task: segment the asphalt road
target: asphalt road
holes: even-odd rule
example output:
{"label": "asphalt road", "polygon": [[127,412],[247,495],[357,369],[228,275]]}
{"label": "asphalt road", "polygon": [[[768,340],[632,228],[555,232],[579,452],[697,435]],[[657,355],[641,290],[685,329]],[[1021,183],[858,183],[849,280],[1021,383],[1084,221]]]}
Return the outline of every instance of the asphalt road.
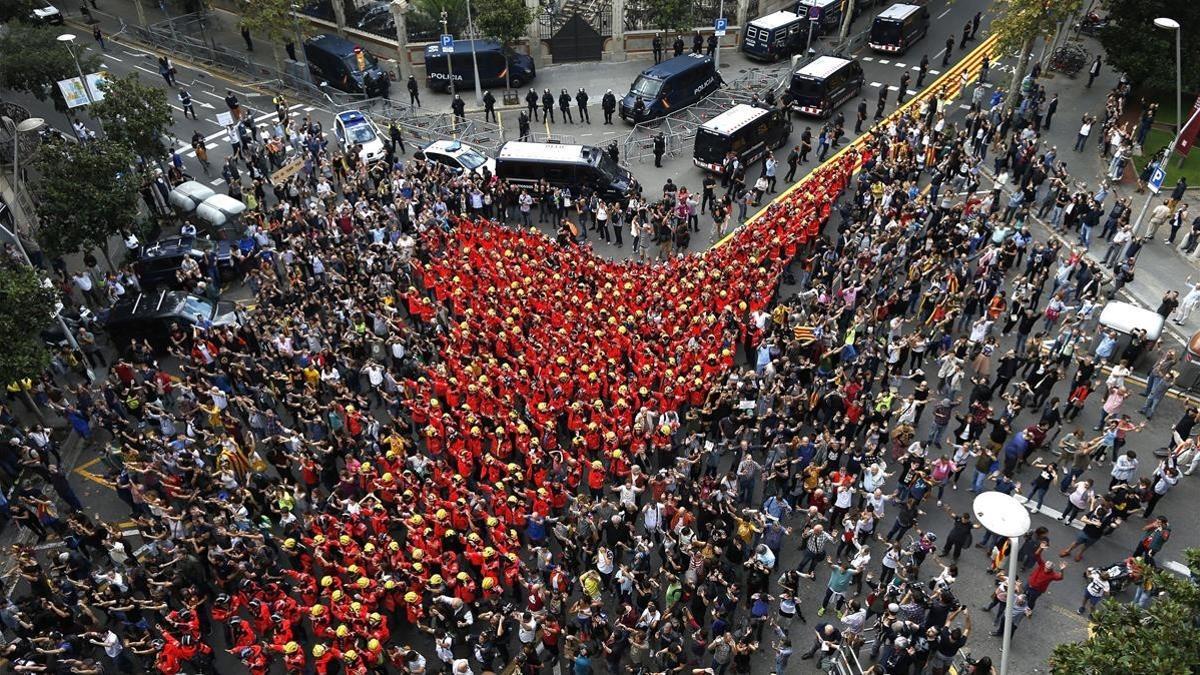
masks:
{"label": "asphalt road", "polygon": [[[1083,585],[1083,565],[1108,562],[1124,557],[1137,543],[1141,520],[1136,518],[1089,550],[1084,564],[1071,564],[1066,580],[1055,585],[1015,637],[1012,672],[1042,673],[1053,645],[1085,636],[1085,622],[1075,612]],[[214,117],[225,107],[221,99],[227,86],[237,90],[243,103],[265,117],[270,109],[269,96],[191,68],[179,62],[179,78],[193,94],[201,120],[185,121],[180,110],[172,133],[185,141],[197,130],[211,138],[210,158],[222,159],[223,130]],[[875,86],[896,86],[902,68],[914,66],[927,51],[936,70],[945,37],[958,34],[962,26],[985,2],[932,3],[933,29],[927,39],[897,61],[864,54],[863,65],[869,85],[864,94],[873,106]],[[984,570],[986,557],[976,549],[964,553],[955,590],[977,616],[969,647],[974,655],[998,656],[999,639],[986,635],[991,623],[977,607],[987,600],[993,580]],[[552,67],[539,71],[538,87],[586,87],[596,100],[609,86],[618,92],[647,64],[632,62],[624,64],[586,64]],[[85,453],[73,479],[84,500],[106,521],[126,523],[129,513],[105,482],[106,467],[92,450]],[[1200,496],[1195,479],[1186,477],[1160,505],[1160,512],[1176,522],[1175,532],[1161,558],[1165,561],[1177,558],[1181,548],[1200,545],[1200,537],[1190,525],[1187,506]],[[1167,400],[1145,432],[1133,436],[1128,445],[1143,457],[1142,476],[1153,468],[1152,450],[1163,445],[1182,409],[1179,401]],[[157,72],[153,56],[124,45],[114,45],[101,57],[115,74],[137,72],[148,83],[166,87]],[[701,174],[686,157],[679,157],[657,170],[649,162],[630,167],[652,193],[669,175],[678,183],[699,185]],[[627,134],[627,126],[604,127],[598,109],[591,125],[574,125],[570,131],[578,140],[599,145]],[[1033,516],[1034,524],[1049,527],[1053,548],[1064,546],[1077,532],[1060,524],[1051,513]],[[824,570],[805,587],[804,612],[812,622],[827,578]],[[20,96],[14,98],[62,129],[69,130],[69,121],[49,106]],[[970,507],[966,477],[960,490],[947,492],[946,507],[960,512]],[[921,526],[944,535],[950,523],[946,515],[931,508]],[[328,111],[298,103],[289,112],[296,117],[312,115],[330,129]],[[724,56],[723,74],[760,66],[735,56]],[[425,91],[422,95],[427,107],[448,110],[447,97]],[[795,566],[799,555],[789,546],[780,559],[781,566]],[[1107,467],[1100,466],[1089,472],[1101,485],[1107,484]],[[791,667],[801,673],[814,671],[813,663],[794,659]],[[598,252],[621,258],[629,252],[597,244]],[[803,627],[798,627],[797,648],[806,648],[810,638]],[[1065,499],[1052,492],[1046,506],[1061,510]],[[516,110],[504,113],[504,129],[515,129]],[[756,665],[764,672],[771,666],[766,646]],[[200,178],[199,165],[184,153],[189,171]],[[1095,424],[1094,407],[1080,419],[1084,426]],[[231,663],[219,661],[222,672],[237,672]],[[852,120],[855,100],[844,108]],[[694,241],[707,241],[708,232],[701,232]],[[936,570],[931,560],[925,567],[926,574]],[[866,27],[866,19],[858,20],[855,30]],[[1032,417],[1028,413],[1018,421],[1028,424]],[[1020,477],[1027,481],[1032,477],[1027,469]],[[803,121],[797,118],[795,127],[802,129]],[[927,433],[927,417],[920,434]],[[890,526],[892,512],[883,524]]]}

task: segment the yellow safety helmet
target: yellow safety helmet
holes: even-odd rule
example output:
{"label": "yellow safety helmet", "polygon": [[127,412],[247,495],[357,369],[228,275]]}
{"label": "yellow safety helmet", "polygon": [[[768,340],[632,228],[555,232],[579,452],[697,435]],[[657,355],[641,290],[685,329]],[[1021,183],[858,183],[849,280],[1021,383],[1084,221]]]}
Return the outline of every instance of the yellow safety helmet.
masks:
{"label": "yellow safety helmet", "polygon": [[417,593],[412,591],[408,591],[404,596],[404,600],[409,603],[416,603],[419,597]]}

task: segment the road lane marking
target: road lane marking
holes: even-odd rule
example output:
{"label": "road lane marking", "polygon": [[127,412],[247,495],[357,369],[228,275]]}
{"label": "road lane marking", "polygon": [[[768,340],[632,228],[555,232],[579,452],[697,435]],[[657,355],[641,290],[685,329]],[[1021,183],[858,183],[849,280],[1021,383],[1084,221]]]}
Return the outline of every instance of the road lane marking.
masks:
{"label": "road lane marking", "polygon": [[117,57],[107,53],[104,53],[100,55],[102,56],[102,57],[110,59],[117,62],[123,62],[123,59],[121,59]]}
{"label": "road lane marking", "polygon": [[939,20],[947,15],[952,10],[949,7],[945,10],[939,15],[937,17]]}

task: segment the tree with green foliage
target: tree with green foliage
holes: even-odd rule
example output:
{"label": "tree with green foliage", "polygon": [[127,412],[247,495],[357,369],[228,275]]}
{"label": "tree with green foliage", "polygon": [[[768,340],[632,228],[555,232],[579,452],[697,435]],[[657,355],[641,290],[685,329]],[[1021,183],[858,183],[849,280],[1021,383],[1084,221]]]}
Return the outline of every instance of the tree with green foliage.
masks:
{"label": "tree with green foliage", "polygon": [[1109,22],[1098,37],[1107,54],[1107,61],[1112,68],[1126,74],[1134,84],[1156,90],[1173,92],[1176,86],[1175,75],[1175,36],[1173,31],[1156,28],[1153,23],[1155,18],[1167,17],[1177,20],[1184,28],[1181,45],[1181,56],[1184,67],[1182,73],[1182,87],[1185,92],[1200,90],[1200,69],[1186,65],[1200,62],[1200,42],[1190,36],[1187,28],[1200,25],[1200,4],[1190,0],[1104,0],[1103,7],[1108,12]]}
{"label": "tree with green foliage", "polygon": [[292,0],[247,0],[239,3],[238,10],[243,25],[254,35],[270,42],[274,59],[279,70],[283,70],[282,54],[278,45],[294,40],[295,18],[292,12]]}
{"label": "tree with green foliage", "polygon": [[53,319],[57,298],[51,284],[45,284],[34,268],[10,261],[0,262],[0,344],[5,345],[0,351],[0,382],[7,384],[26,378],[35,378],[49,366],[49,354],[39,334]]}
{"label": "tree with green foliage", "polygon": [[[31,25],[17,22],[10,22],[0,39],[0,88],[29,93],[43,102],[57,90],[57,81],[79,76],[70,52],[56,39],[59,32],[48,27]],[[92,73],[100,69],[99,57],[79,51],[80,66],[85,73]]]}
{"label": "tree with green foliage", "polygon": [[[494,40],[507,47],[524,35],[533,18],[532,13],[523,0],[491,0],[484,4],[479,13],[475,18],[477,30],[481,35]],[[508,78],[508,69],[505,70],[506,88],[511,88]]]}
{"label": "tree with green foliage", "polygon": [[[444,9],[447,14],[447,23],[446,30],[458,39],[465,39],[467,23],[466,18],[466,0],[409,0],[412,11],[408,18],[410,30],[430,31],[439,35],[444,31],[441,22],[441,13]],[[471,9],[475,10],[482,9],[477,4]]]}
{"label": "tree with green foliage", "polygon": [[1040,38],[1050,40],[1062,23],[1072,18],[1082,6],[1082,0],[999,0],[992,9],[997,15],[990,25],[989,31],[998,37],[997,46],[1000,53],[1018,52],[1019,58],[1006,97],[1006,105],[1013,105],[1020,99],[1021,85],[1027,73],[1035,41]]}
{"label": "tree with green foliage", "polygon": [[46,253],[53,257],[98,247],[106,254],[108,240],[134,221],[138,213],[139,183],[131,168],[134,162],[133,152],[127,145],[105,138],[82,144],[59,141],[49,141],[42,144],[33,160],[34,175],[33,188],[38,197],[39,231],[35,234]]}
{"label": "tree with green foliage", "polygon": [[1112,599],[1106,600],[1093,615],[1088,638],[1082,642],[1062,644],[1055,648],[1050,659],[1051,672],[1057,675],[1106,675],[1112,673],[1127,675],[1157,675],[1165,673],[1194,672],[1200,661],[1200,586],[1194,580],[1200,572],[1200,549],[1192,548],[1183,552],[1193,580],[1162,570],[1149,569],[1148,578],[1152,599],[1147,609]]}
{"label": "tree with green foliage", "polygon": [[102,122],[108,139],[125,145],[148,166],[168,155],[169,149],[167,142],[169,132],[174,120],[164,89],[144,85],[135,73],[121,78],[105,79],[100,88],[105,97],[92,105],[91,113]]}
{"label": "tree with green foliage", "polygon": [[694,15],[695,6],[693,0],[658,0],[651,5],[651,20],[655,26],[663,30],[679,33],[688,33],[694,28]]}
{"label": "tree with green foliage", "polygon": [[35,8],[34,0],[0,0],[0,23],[7,23],[13,20],[22,21],[27,20]]}

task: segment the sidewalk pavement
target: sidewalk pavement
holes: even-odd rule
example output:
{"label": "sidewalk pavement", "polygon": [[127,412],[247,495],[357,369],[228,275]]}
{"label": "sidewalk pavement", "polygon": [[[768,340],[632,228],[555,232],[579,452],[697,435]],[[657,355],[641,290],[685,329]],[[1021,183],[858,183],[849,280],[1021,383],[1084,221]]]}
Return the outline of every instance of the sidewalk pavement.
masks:
{"label": "sidewalk pavement", "polygon": [[[1059,160],[1065,162],[1073,179],[1083,182],[1094,191],[1103,181],[1107,181],[1108,160],[1100,156],[1100,124],[1096,124],[1083,152],[1072,151],[1083,114],[1090,113],[1102,120],[1107,93],[1117,84],[1120,74],[1106,67],[1090,89],[1086,87],[1087,76],[1072,79],[1058,72],[1040,81],[1045,87],[1048,97],[1059,94],[1058,110],[1052,119],[1050,131],[1043,130],[1043,144],[1057,147]],[[1168,244],[1160,238],[1167,232],[1165,227],[1159,232],[1160,240],[1146,243],[1139,254],[1134,281],[1122,289],[1137,303],[1154,311],[1168,290],[1177,290],[1181,299],[1186,293],[1185,279],[1190,276],[1200,281],[1200,261],[1183,256],[1175,245]],[[1145,204],[1147,197],[1151,197],[1151,208],[1168,196],[1175,181],[1169,170],[1163,190],[1157,197],[1148,191],[1144,194],[1136,194],[1136,175],[1130,165],[1121,181],[1111,185],[1111,193],[1104,203],[1106,215],[1118,198],[1131,197],[1133,223]],[[1200,315],[1193,314],[1181,327],[1167,321],[1166,330],[1186,344],[1193,334],[1200,332]],[[1102,258],[1108,243],[1096,236],[1086,254],[1098,261]],[[1097,42],[1085,36],[1086,47],[1094,53],[1102,49]],[[1077,239],[1070,237],[1064,240],[1075,247]],[[1176,243],[1186,234],[1186,223]]]}

